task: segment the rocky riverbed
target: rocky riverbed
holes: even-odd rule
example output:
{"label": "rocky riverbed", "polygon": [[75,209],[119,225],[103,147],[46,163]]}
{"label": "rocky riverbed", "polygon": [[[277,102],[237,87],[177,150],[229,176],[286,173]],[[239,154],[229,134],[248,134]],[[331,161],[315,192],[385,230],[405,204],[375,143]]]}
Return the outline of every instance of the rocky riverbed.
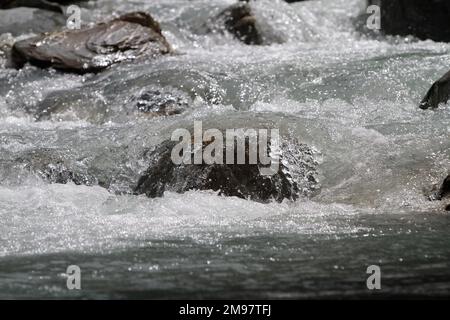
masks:
{"label": "rocky riverbed", "polygon": [[[359,0],[324,0],[295,2],[261,0],[237,3],[233,0],[200,0],[134,1],[100,0],[79,3],[83,30],[59,32],[67,19],[57,9],[21,7],[0,10],[0,221],[0,298],[62,297],[111,298],[272,298],[448,296],[450,292],[449,245],[448,183],[442,184],[450,169],[450,110],[447,104],[448,82],[442,80],[428,110],[418,107],[431,86],[450,69],[450,44],[411,36],[364,33],[356,24],[368,4]],[[269,184],[253,166],[240,175],[234,166],[210,169],[174,168],[163,148],[177,128],[192,130],[195,121],[201,121],[204,129],[253,128],[278,129],[284,143],[285,164]],[[67,291],[64,274],[70,264],[79,265],[83,273],[83,291]],[[367,266],[379,264],[383,273],[382,292],[373,292],[366,289]],[[116,33],[104,34],[106,25]],[[181,174],[190,185],[177,180]],[[240,14],[231,13],[237,5]],[[237,175],[246,179],[227,179]]]}

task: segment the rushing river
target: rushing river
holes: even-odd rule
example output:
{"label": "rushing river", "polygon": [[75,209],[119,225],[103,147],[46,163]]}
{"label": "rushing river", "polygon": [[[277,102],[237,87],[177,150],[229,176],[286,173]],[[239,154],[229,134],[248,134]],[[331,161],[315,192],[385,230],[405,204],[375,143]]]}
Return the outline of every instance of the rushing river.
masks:
{"label": "rushing river", "polygon": [[[273,38],[280,40],[269,46],[247,46],[227,35],[202,32],[204,22],[235,1],[139,0],[128,1],[104,0],[82,11],[82,18],[91,21],[134,10],[147,10],[161,23],[163,32],[177,53],[146,62],[123,63],[98,74],[76,75],[26,65],[22,70],[0,68],[0,298],[273,298],[450,296],[450,216],[439,202],[429,202],[426,193],[446,176],[450,166],[450,106],[427,112],[417,106],[430,85],[449,69],[450,44],[396,37],[368,37],[356,32],[353,21],[364,7],[364,0],[320,0],[288,5],[282,1],[259,1],[252,4],[259,19],[274,30]],[[191,191],[184,194],[170,193],[155,199],[130,194],[130,189],[146,167],[144,151],[169,138],[175,128],[191,128],[195,119],[213,127],[230,128],[270,126],[315,148],[320,156],[321,192],[309,200],[264,204],[204,191]],[[147,88],[160,88],[187,96],[189,108],[180,115],[150,118],[135,112],[129,98]],[[109,181],[109,189],[96,185],[48,184],[29,165],[56,154],[80,172],[90,172]],[[79,265],[82,273],[82,291],[68,291],[65,276],[67,265]],[[367,266],[378,265],[382,273],[382,290],[370,291],[366,288]],[[51,108],[53,114],[36,119],[44,108]]]}

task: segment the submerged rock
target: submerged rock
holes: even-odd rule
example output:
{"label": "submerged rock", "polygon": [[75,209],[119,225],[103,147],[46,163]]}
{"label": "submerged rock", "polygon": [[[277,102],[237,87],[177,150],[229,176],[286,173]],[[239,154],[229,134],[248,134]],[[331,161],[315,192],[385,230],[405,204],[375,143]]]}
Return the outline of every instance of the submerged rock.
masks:
{"label": "submerged rock", "polygon": [[16,66],[20,67],[27,61],[40,67],[51,67],[80,73],[93,72],[99,71],[119,62],[133,60],[140,57],[147,57],[151,58],[172,52],[171,48],[162,33],[159,24],[148,14],[141,12],[134,12],[105,23],[100,23],[92,27],[79,30],[69,30],[45,34],[15,43],[12,54]]}
{"label": "submerged rock", "polygon": [[142,93],[136,98],[133,99],[135,103],[136,107],[138,111],[147,115],[156,116],[166,116],[178,114],[182,113],[189,106],[190,100],[186,95],[180,92],[176,91],[167,91],[156,89],[152,90],[147,90]]}
{"label": "submerged rock", "polygon": [[448,72],[440,79],[434,83],[427,93],[423,99],[420,104],[420,108],[425,109],[433,108],[437,108],[441,103],[447,103],[450,98],[450,72]]}
{"label": "submerged rock", "polygon": [[77,185],[93,185],[98,183],[97,179],[88,173],[86,169],[76,168],[67,157],[65,157],[62,153],[55,150],[45,149],[37,149],[24,154],[15,160],[16,163],[21,163],[25,169],[37,175],[44,180],[50,183],[65,184],[71,182]]}
{"label": "submerged rock", "polygon": [[[280,155],[279,165],[273,175],[265,175],[261,173],[264,166],[260,164],[249,164],[249,147],[246,143],[246,159],[245,164],[226,164],[224,159],[224,164],[208,164],[203,161],[199,164],[174,164],[171,157],[172,150],[178,142],[165,141],[149,154],[150,165],[146,172],[141,177],[135,190],[136,194],[145,194],[149,197],[161,197],[166,190],[181,193],[190,190],[211,190],[218,191],[220,195],[231,196],[263,202],[275,200],[280,202],[284,199],[295,200],[302,196],[308,197],[313,195],[319,190],[318,173],[317,169],[318,165],[313,149],[304,144],[283,142],[279,151]],[[183,156],[193,159],[194,152]],[[211,142],[203,143],[203,152]],[[223,150],[223,159],[226,158],[226,151],[224,146]],[[235,147],[234,152],[235,159],[237,151]],[[270,152],[276,152],[270,149],[270,145],[268,145]]]}
{"label": "submerged rock", "polygon": [[368,0],[368,5],[379,5],[381,8],[381,26],[384,33],[394,35],[399,35],[403,36],[412,35],[421,39],[431,39],[437,41],[441,41],[450,42],[450,2],[447,0],[435,0],[431,1],[427,0]]}

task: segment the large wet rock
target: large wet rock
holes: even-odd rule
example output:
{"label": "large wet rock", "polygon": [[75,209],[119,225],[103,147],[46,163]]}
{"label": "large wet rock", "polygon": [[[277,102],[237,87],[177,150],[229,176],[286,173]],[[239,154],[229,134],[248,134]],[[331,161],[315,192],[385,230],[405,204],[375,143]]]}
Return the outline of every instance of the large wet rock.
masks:
{"label": "large wet rock", "polygon": [[440,104],[447,103],[450,98],[450,71],[441,78],[433,84],[423,99],[420,104],[420,108],[425,109],[433,108],[437,108]]}
{"label": "large wet rock", "polygon": [[40,67],[50,67],[79,73],[96,72],[106,68],[116,63],[133,60],[141,57],[154,58],[171,52],[171,48],[162,33],[159,25],[149,14],[141,12],[134,12],[105,23],[100,23],[92,27],[79,30],[68,30],[46,34],[21,41],[15,43],[12,54],[14,63],[19,67],[27,61]]}
{"label": "large wet rock", "polygon": [[381,8],[381,26],[384,33],[394,35],[400,35],[404,36],[411,35],[415,36],[421,39],[431,39],[437,41],[441,41],[450,42],[450,1],[444,0],[368,0],[368,5],[379,5]]}
{"label": "large wet rock", "polygon": [[[246,155],[245,164],[225,164],[209,164],[204,161],[200,164],[193,164],[194,151],[184,156],[192,159],[191,164],[174,164],[171,157],[172,150],[178,142],[165,141],[149,154],[150,167],[141,177],[135,190],[136,194],[145,194],[149,197],[161,197],[165,191],[182,193],[189,190],[211,190],[218,191],[220,195],[231,196],[263,202],[275,200],[280,202],[284,199],[295,200],[302,196],[307,197],[314,195],[319,190],[318,173],[317,169],[318,165],[313,149],[306,145],[296,142],[291,143],[283,142],[280,149],[280,160],[279,167],[275,170],[273,175],[263,175],[262,170],[267,167],[260,164],[249,164],[249,148],[246,144]],[[226,159],[226,151],[224,146],[223,150],[223,159]],[[203,152],[210,143],[203,143]],[[234,156],[236,160],[236,147]]]}

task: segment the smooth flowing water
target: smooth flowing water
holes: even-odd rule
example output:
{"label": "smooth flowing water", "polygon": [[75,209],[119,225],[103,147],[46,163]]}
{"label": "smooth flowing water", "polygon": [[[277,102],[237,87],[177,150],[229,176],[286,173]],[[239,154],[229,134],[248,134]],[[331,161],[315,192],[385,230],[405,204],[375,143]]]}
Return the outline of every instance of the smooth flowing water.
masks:
{"label": "smooth flowing water", "polygon": [[[353,21],[364,7],[364,1],[333,0],[311,1],[289,5],[281,1],[260,0],[251,5],[264,27],[271,28],[277,43],[267,46],[247,46],[225,34],[205,34],[202,25],[234,0],[103,1],[82,10],[82,18],[90,22],[135,10],[147,10],[161,23],[164,34],[177,53],[146,62],[123,63],[99,74],[75,75],[28,66],[21,70],[0,68],[0,298],[313,298],[450,296],[450,216],[441,202],[428,202],[427,193],[446,176],[450,166],[450,109],[447,105],[435,111],[421,111],[417,105],[430,85],[449,69],[450,44],[394,37],[369,38],[355,31]],[[320,156],[321,192],[310,200],[264,204],[231,197],[222,197],[211,191],[191,191],[184,194],[170,193],[155,199],[129,194],[146,165],[144,152],[169,137],[175,128],[191,128],[195,119],[207,126],[220,128],[265,127],[279,128],[283,136],[293,137],[315,148]],[[137,112],[130,98],[148,88],[181,93],[190,101],[186,113],[167,117],[145,117]],[[108,182],[108,190],[98,185],[48,184],[32,169],[40,160],[57,156],[78,171]],[[68,265],[79,265],[82,273],[82,291],[67,290],[65,273]],[[366,287],[367,266],[379,265],[382,273],[382,290],[370,291]],[[38,117],[45,108],[52,111],[51,116]]]}

